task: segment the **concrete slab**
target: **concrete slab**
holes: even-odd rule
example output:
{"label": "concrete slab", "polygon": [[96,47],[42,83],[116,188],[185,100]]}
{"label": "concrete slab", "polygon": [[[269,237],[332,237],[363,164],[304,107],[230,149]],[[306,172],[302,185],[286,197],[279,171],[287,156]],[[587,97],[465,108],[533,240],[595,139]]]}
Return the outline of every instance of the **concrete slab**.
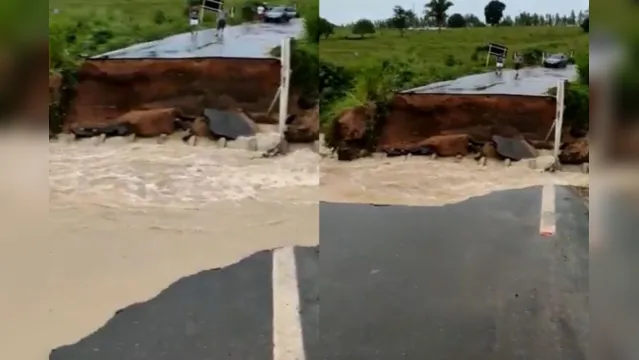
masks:
{"label": "concrete slab", "polygon": [[322,203],[320,209],[320,291],[322,295],[320,322],[320,342],[324,358],[333,360],[442,359],[509,360],[514,359],[584,359],[587,349],[588,311],[588,215],[584,204],[571,192],[556,187],[557,232],[553,237],[542,237],[539,232],[541,199],[541,187],[500,192],[441,207],[415,207]]}
{"label": "concrete slab", "polygon": [[282,24],[250,23],[227,27],[222,40],[215,38],[216,29],[209,29],[198,31],[196,35],[185,33],[172,36],[156,41],[138,44],[122,49],[95,56],[94,58],[134,59],[139,58],[189,58],[212,57],[247,58],[268,58],[272,57],[269,53],[271,49],[280,45],[282,40],[287,37],[295,38],[303,34],[303,22],[299,19],[293,19],[289,24]]}
{"label": "concrete slab", "polygon": [[[73,345],[63,346],[52,351],[49,360],[155,360],[159,359],[176,360],[207,360],[216,359],[261,360],[274,359],[273,339],[274,327],[273,295],[275,291],[272,281],[273,265],[273,251],[262,251],[225,268],[208,270],[179,279],[153,299],[130,306],[117,312],[104,326]],[[319,360],[317,331],[318,325],[319,301],[317,280],[318,258],[317,247],[295,247],[294,251],[299,289],[301,327],[307,360]]]}
{"label": "concrete slab", "polygon": [[573,80],[577,78],[577,69],[573,64],[564,69],[548,69],[539,67],[525,68],[521,70],[519,79],[515,79],[515,71],[510,69],[505,69],[501,76],[491,72],[467,76],[450,81],[439,82],[416,88],[404,91],[401,93],[434,94],[467,94],[490,95],[514,95],[537,96],[546,96],[548,89],[556,86],[558,81],[562,79],[567,80]]}

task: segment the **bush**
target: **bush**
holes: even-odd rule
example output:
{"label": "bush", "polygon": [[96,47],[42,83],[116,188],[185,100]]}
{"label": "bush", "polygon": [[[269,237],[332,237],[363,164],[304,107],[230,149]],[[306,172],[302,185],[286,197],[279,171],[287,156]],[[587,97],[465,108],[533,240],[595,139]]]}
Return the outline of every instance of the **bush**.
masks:
{"label": "bush", "polygon": [[460,13],[455,13],[448,18],[447,24],[449,28],[463,28],[467,26],[467,24],[466,20],[463,15],[459,14]]}
{"label": "bush", "polygon": [[589,17],[586,17],[584,21],[582,22],[581,26],[582,30],[586,33],[589,33]]}
{"label": "bush", "polygon": [[321,37],[323,33],[322,24],[319,15],[319,4],[315,1],[311,7],[304,12],[304,19],[305,35],[308,42],[311,43],[318,44]]}
{"label": "bush", "polygon": [[544,52],[542,49],[536,48],[530,48],[528,49],[524,49],[521,53],[525,65],[539,65],[541,62]]}
{"label": "bush", "polygon": [[579,81],[583,84],[588,85],[589,83],[589,53],[584,53],[577,56],[574,60],[577,67],[579,77]]}
{"label": "bush", "polygon": [[334,33],[334,28],[335,26],[327,20],[323,18],[319,18],[319,23],[320,35],[327,39],[328,37]]}
{"label": "bush", "polygon": [[374,34],[375,32],[375,27],[372,21],[371,21],[367,19],[359,19],[354,25],[352,31],[352,33],[356,35],[360,35],[360,37],[364,37],[367,34]]}
{"label": "bush", "polygon": [[[290,86],[294,89],[300,91],[303,97],[317,99],[319,95],[318,93],[319,79],[319,61],[318,46],[302,42],[292,39],[291,42],[291,69],[292,73]],[[276,47],[270,52],[274,56],[279,57],[281,53],[281,47]]]}
{"label": "bush", "polygon": [[242,21],[247,21],[245,22],[251,21],[254,19],[256,11],[255,8],[254,3],[251,1],[247,1],[241,6],[240,11],[240,17]]}
{"label": "bush", "polygon": [[161,9],[157,9],[154,16],[154,23],[158,25],[162,25],[162,24],[166,23],[167,19],[166,15]]}
{"label": "bush", "polygon": [[567,83],[565,90],[565,96],[564,100],[565,104],[564,123],[574,129],[587,131],[589,127],[589,88],[587,85],[579,83]]}
{"label": "bush", "polygon": [[450,55],[447,55],[444,62],[447,67],[453,67],[459,64],[461,64],[461,62],[456,59],[454,55],[448,54]]}
{"label": "bush", "polygon": [[320,61],[319,68],[319,81],[320,103],[322,107],[327,106],[331,103],[342,97],[352,88],[354,77],[353,73],[349,72],[346,68],[329,63],[324,61]]}

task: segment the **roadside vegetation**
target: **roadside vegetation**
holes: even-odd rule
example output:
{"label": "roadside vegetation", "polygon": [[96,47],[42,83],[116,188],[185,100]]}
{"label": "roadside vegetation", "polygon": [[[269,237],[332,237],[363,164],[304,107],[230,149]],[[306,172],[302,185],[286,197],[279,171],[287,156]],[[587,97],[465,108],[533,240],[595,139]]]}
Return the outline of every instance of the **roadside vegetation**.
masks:
{"label": "roadside vegetation", "polygon": [[[453,1],[433,0],[425,4],[420,15],[396,5],[393,9],[393,15],[390,19],[376,21],[361,19],[351,24],[337,26],[321,18],[320,88],[322,109],[322,124],[325,130],[346,109],[361,105],[372,105],[379,109],[386,107],[390,98],[398,91],[464,76],[493,70],[494,58],[487,69],[485,63],[489,42],[503,44],[509,48],[509,54],[515,52],[524,53],[524,62],[529,66],[541,65],[543,54],[562,53],[574,55],[573,61],[583,70],[585,82],[569,88],[578,93],[579,115],[587,114],[589,28],[587,12],[574,12],[565,16],[523,13],[513,18],[504,15],[505,5],[498,1],[487,2],[484,14],[455,14]],[[512,66],[510,57],[506,63],[507,68]]]}

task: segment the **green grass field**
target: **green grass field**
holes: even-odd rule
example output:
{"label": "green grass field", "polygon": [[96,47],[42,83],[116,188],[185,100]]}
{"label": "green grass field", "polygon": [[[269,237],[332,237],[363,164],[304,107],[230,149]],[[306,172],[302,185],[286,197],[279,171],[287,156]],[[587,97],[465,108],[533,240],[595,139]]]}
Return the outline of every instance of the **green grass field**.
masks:
{"label": "green grass field", "polygon": [[415,80],[422,84],[433,81],[447,80],[460,76],[485,70],[485,53],[476,54],[476,48],[492,42],[509,46],[509,52],[532,51],[575,53],[576,57],[588,53],[589,37],[579,27],[503,27],[495,28],[444,29],[440,32],[435,30],[409,31],[402,37],[397,30],[377,30],[376,34],[367,36],[362,40],[345,39],[351,35],[350,29],[340,28],[328,38],[320,40],[320,56],[322,60],[343,66],[356,72],[365,66],[387,60],[402,62],[421,78]]}

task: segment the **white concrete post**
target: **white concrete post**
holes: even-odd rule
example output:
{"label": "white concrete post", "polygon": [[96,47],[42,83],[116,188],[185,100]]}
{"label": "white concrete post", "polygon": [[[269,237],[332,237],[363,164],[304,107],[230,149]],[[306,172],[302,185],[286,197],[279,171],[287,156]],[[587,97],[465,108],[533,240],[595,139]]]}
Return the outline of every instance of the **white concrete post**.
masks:
{"label": "white concrete post", "polygon": [[555,126],[554,149],[553,155],[555,160],[555,164],[559,167],[559,160],[558,158],[560,149],[563,124],[564,105],[565,87],[565,80],[560,80],[557,85],[556,104],[557,105]]}
{"label": "white concrete post", "polygon": [[281,82],[279,96],[280,100],[279,119],[279,132],[283,137],[286,127],[286,120],[288,116],[289,90],[291,69],[290,71],[290,38],[286,38],[282,40],[281,49]]}

